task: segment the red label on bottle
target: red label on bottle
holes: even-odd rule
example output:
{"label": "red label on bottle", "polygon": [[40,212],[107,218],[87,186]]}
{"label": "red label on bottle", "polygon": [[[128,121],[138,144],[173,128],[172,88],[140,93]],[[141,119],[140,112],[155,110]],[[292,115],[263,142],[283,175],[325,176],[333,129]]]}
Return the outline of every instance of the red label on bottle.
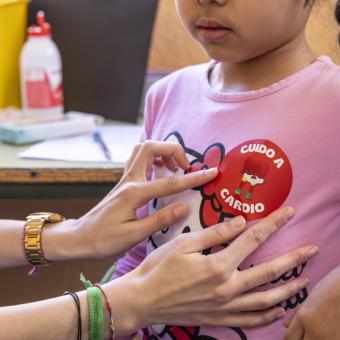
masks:
{"label": "red label on bottle", "polygon": [[25,75],[25,85],[27,105],[28,108],[49,108],[58,106],[63,105],[63,93],[61,71],[53,71],[47,70],[40,68],[32,68],[26,70]]}

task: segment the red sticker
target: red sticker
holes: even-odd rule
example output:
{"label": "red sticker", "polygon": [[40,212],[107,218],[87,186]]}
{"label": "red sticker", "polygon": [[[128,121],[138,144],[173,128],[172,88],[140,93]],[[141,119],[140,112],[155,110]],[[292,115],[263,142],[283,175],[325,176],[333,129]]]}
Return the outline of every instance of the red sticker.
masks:
{"label": "red sticker", "polygon": [[266,216],[281,206],[286,199],[291,189],[293,176],[292,172],[292,168],[288,158],[282,150],[275,144],[267,140],[258,139],[246,142],[236,147],[226,154],[219,168],[220,173],[213,185],[215,196],[222,207],[223,212],[227,214],[240,215],[244,216],[249,221],[265,217]]}

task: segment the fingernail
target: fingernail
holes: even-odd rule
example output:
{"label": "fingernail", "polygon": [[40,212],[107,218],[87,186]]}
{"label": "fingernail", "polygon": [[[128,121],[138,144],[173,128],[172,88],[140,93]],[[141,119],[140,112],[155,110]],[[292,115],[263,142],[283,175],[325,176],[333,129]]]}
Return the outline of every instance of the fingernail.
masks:
{"label": "fingernail", "polygon": [[307,251],[306,256],[308,260],[310,258],[313,257],[319,253],[319,248],[315,246],[312,247]]}
{"label": "fingernail", "polygon": [[283,309],[281,309],[281,310],[277,312],[276,317],[277,319],[281,319],[282,318],[286,315],[286,311]]}
{"label": "fingernail", "polygon": [[231,227],[239,229],[238,228],[244,227],[244,226],[246,223],[245,218],[241,216],[236,216],[238,217],[233,218],[230,222]]}
{"label": "fingernail", "polygon": [[204,173],[209,176],[212,176],[217,174],[218,170],[218,168],[216,167],[212,168],[209,169],[205,170],[204,169]]}
{"label": "fingernail", "polygon": [[285,211],[284,216],[285,221],[288,222],[295,214],[295,212],[293,208],[292,207],[288,207]]}
{"label": "fingernail", "polygon": [[300,288],[305,288],[309,283],[311,281],[307,278],[303,277],[302,279],[301,277],[299,284]]}
{"label": "fingernail", "polygon": [[186,206],[185,206],[181,204],[181,205],[176,206],[173,212],[176,218],[180,218],[186,215],[187,211],[187,210]]}

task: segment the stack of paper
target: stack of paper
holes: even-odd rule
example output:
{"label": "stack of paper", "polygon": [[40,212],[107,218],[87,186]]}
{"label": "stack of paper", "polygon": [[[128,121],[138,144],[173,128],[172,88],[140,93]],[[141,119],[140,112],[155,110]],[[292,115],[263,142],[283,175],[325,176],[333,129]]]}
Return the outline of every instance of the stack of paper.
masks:
{"label": "stack of paper", "polygon": [[[85,162],[105,162],[107,161],[103,151],[93,138],[93,134],[80,135],[82,136],[63,138],[53,139],[39,143],[18,154],[18,157],[23,158],[36,159],[55,160]],[[116,125],[112,126],[104,126],[97,128],[111,153],[113,163],[125,163],[129,158],[135,145],[139,142],[142,131],[142,126],[131,125]]]}

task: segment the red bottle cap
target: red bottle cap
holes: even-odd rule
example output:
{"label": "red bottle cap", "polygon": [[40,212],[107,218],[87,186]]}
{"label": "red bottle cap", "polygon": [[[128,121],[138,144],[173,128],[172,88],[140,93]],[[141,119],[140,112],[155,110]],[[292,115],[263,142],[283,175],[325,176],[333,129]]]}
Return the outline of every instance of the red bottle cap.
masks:
{"label": "red bottle cap", "polygon": [[29,36],[42,36],[51,37],[51,25],[45,21],[45,14],[43,11],[39,11],[36,16],[36,19],[37,25],[33,25],[29,27],[27,31]]}

